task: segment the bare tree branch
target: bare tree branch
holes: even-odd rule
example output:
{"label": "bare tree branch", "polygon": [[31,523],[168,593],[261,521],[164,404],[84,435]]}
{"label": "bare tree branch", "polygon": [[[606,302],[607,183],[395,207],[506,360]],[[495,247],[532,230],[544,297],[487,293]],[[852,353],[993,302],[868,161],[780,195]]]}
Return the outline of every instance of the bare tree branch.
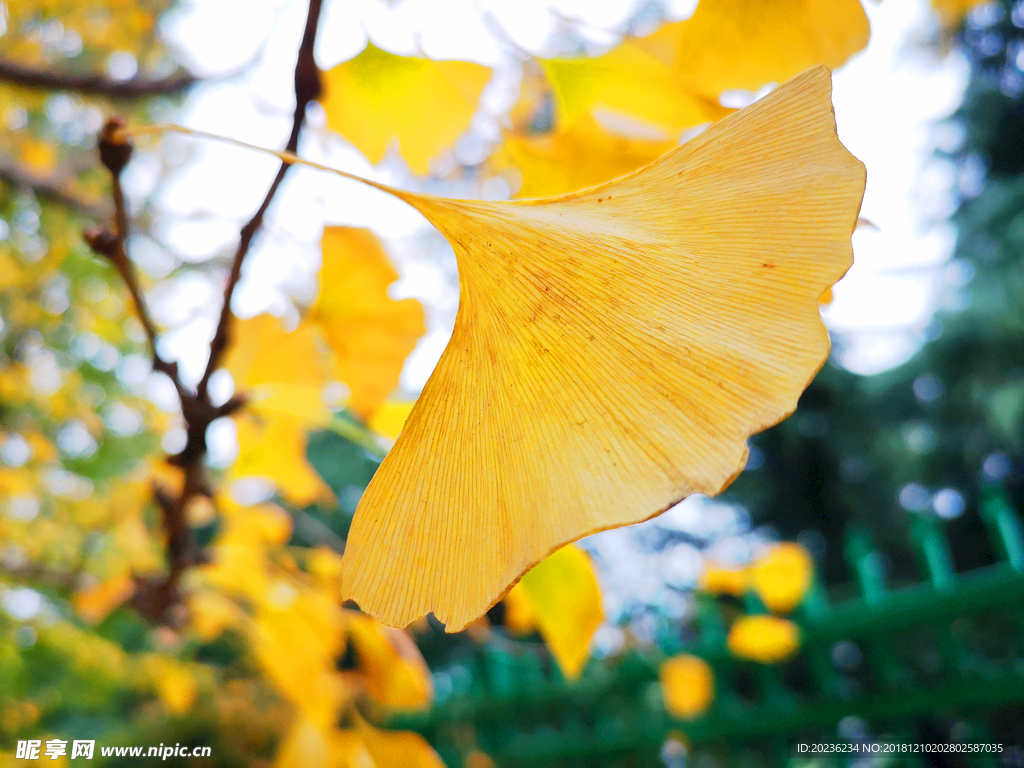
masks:
{"label": "bare tree branch", "polygon": [[96,74],[80,75],[59,71],[35,68],[12,61],[0,59],[0,80],[27,87],[54,90],[64,90],[82,93],[105,95],[115,99],[127,99],[174,93],[185,90],[197,82],[197,78],[189,73],[184,73],[163,79],[138,78],[121,81]]}

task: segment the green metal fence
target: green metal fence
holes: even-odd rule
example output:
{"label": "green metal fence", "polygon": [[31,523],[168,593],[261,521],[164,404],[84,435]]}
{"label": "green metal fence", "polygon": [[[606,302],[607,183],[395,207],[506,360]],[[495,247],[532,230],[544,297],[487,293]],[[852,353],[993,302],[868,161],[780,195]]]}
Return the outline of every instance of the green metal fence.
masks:
{"label": "green metal fence", "polygon": [[[910,530],[924,580],[898,590],[887,586],[881,556],[865,531],[851,531],[846,538],[846,556],[860,596],[831,605],[821,584],[814,586],[793,618],[802,632],[801,652],[781,665],[765,665],[734,659],[725,648],[727,629],[720,602],[710,595],[698,595],[695,642],[675,649],[702,657],[715,673],[715,701],[703,716],[686,722],[672,719],[662,705],[657,669],[664,656],[631,652],[611,660],[593,660],[578,683],[566,683],[544,655],[528,646],[505,648],[492,644],[479,649],[462,692],[448,697],[430,712],[395,724],[417,729],[429,739],[450,766],[460,766],[471,749],[483,750],[500,766],[664,766],[663,746],[671,733],[679,737],[690,752],[717,756],[723,765],[847,765],[847,761],[800,761],[796,743],[837,738],[837,724],[867,724],[875,738],[910,744],[920,739],[913,726],[923,720],[947,716],[958,723],[954,738],[961,742],[989,743],[993,737],[987,723],[993,711],[1024,704],[1024,540],[1021,523],[1002,491],[988,488],[980,511],[1000,558],[994,565],[965,573],[955,573],[940,520],[921,515]],[[1009,766],[1005,754],[976,754],[949,765]],[[878,765],[931,765],[926,756],[900,755]],[[746,596],[747,613],[764,612],[755,596]]]}

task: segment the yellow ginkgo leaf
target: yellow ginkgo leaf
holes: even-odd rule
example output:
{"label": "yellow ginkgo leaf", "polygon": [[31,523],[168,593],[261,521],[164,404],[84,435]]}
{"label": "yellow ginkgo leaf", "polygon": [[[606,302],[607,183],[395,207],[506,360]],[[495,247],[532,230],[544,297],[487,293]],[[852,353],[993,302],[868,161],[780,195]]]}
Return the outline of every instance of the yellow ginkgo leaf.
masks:
{"label": "yellow ginkgo leaf", "polygon": [[708,562],[700,578],[700,588],[708,592],[736,596],[742,595],[748,588],[749,577],[746,569],[721,566],[713,562]]}
{"label": "yellow ginkgo leaf", "polygon": [[380,49],[371,43],[356,57],[338,65],[324,74],[325,94],[321,101],[326,114],[328,127],[339,133],[363,153],[371,163],[381,162],[390,142],[397,140],[401,155],[416,174],[428,173],[430,160],[452,146],[457,138],[469,127],[483,89],[491,75],[491,69],[475,63],[462,61],[435,61],[424,58],[399,56]]}
{"label": "yellow ginkgo leaf", "polygon": [[790,657],[800,646],[800,631],[795,624],[787,619],[781,619],[777,616],[741,616],[729,629],[729,635],[726,639],[726,645],[733,656],[766,664],[774,664]]}
{"label": "yellow ginkgo leaf", "polygon": [[518,601],[525,603],[533,620],[565,677],[571,680],[578,678],[589,655],[590,643],[594,633],[604,619],[600,589],[588,555],[576,545],[569,545],[558,550],[525,574],[505,599],[514,605]]}
{"label": "yellow ginkgo leaf", "polygon": [[303,591],[293,596],[291,604],[283,607],[270,604],[257,612],[250,638],[255,657],[268,678],[287,699],[317,723],[325,726],[335,717],[343,692],[334,669],[334,659],[344,646],[341,612],[331,600],[316,593]]}
{"label": "yellow ginkgo leaf", "polygon": [[838,141],[830,100],[830,72],[818,66],[633,175],[563,198],[515,202],[460,201],[390,190],[422,212],[453,244],[462,283],[454,334],[398,439],[360,500],[344,553],[343,594],[386,623],[400,627],[431,611],[454,632],[483,614],[525,571],[565,544],[593,532],[651,518],[693,493],[717,494],[744,469],[748,436],[784,419],[828,355],[829,342],[816,301],[852,264],[851,236],[866,182],[864,168]]}
{"label": "yellow ginkgo leaf", "polygon": [[806,549],[796,543],[786,542],[772,547],[752,564],[749,570],[751,586],[768,609],[774,612],[789,612],[802,602],[812,582],[814,570],[813,559]]}
{"label": "yellow ginkgo leaf", "polygon": [[718,119],[729,112],[714,99],[708,99],[695,94],[676,78],[668,66],[641,48],[631,39],[606,54],[592,58],[557,59],[541,62],[552,85],[556,106],[556,119],[571,124],[584,117],[593,114],[596,108],[637,119],[665,131],[667,138],[687,128]]}
{"label": "yellow ginkgo leaf", "polygon": [[521,174],[522,184],[516,196],[527,198],[552,196],[582,189],[626,174],[652,162],[673,148],[676,142],[625,138],[608,133],[592,116],[584,115],[568,126],[547,134],[535,136],[506,135],[504,143],[492,162],[498,168],[513,167]]}
{"label": "yellow ginkgo leaf", "polygon": [[386,707],[402,709],[419,709],[428,707],[433,697],[433,689],[429,669],[415,644],[405,631],[384,626],[371,617],[353,612],[346,612],[350,642],[356,653],[359,669],[363,673],[367,692],[375,700]]}
{"label": "yellow ginkgo leaf", "polygon": [[716,100],[723,91],[734,89],[757,90],[768,83],[779,83],[814,65],[839,66],[867,45],[870,32],[868,19],[859,0],[744,0],[701,0],[692,16],[687,20],[666,25],[648,37],[635,40],[631,43],[669,67],[680,86],[692,93]]}
{"label": "yellow ginkgo leaf", "polygon": [[680,654],[664,661],[660,666],[659,675],[666,710],[675,717],[683,719],[691,719],[699,716],[707,710],[714,698],[715,683],[713,672],[707,663],[699,657],[687,654]]}
{"label": "yellow ginkgo leaf", "polygon": [[249,319],[236,320],[231,345],[223,361],[223,367],[231,373],[237,392],[244,393],[262,386],[272,393],[272,387],[280,385],[323,387],[327,379],[326,365],[317,328],[309,323],[300,323],[296,329],[288,332],[280,319],[265,313]]}
{"label": "yellow ginkgo leaf", "polygon": [[[333,493],[308,462],[306,452],[309,430],[327,424],[327,417],[321,422],[308,422],[289,416],[280,416],[273,418],[258,418],[249,413],[235,417],[239,453],[228,473],[228,479],[248,477],[262,477],[272,480],[280,494],[294,504],[304,506],[315,501],[330,504],[334,499]],[[319,392],[314,392],[313,397],[319,398]]]}
{"label": "yellow ginkgo leaf", "polygon": [[287,332],[278,318],[264,314],[236,323],[231,346],[224,360],[224,366],[231,374],[238,392],[246,397],[246,406],[235,415],[239,453],[228,473],[228,480],[256,476],[272,480],[283,497],[300,506],[319,500],[330,504],[333,494],[308,462],[306,452],[308,432],[326,426],[331,416],[321,394],[330,379],[327,371],[328,359],[319,330],[315,324],[303,322],[293,331]]}
{"label": "yellow ginkgo leaf", "polygon": [[373,760],[374,768],[445,768],[444,763],[426,740],[417,733],[409,731],[393,731],[374,728],[360,718],[357,718],[357,732]]}
{"label": "yellow ginkgo leaf", "polygon": [[309,316],[321,327],[334,356],[335,374],[351,391],[349,408],[367,420],[397,385],[404,361],[425,331],[423,307],[416,299],[393,300],[388,294],[388,287],[399,278],[378,238],[369,230],[344,227],[326,227],[322,239],[323,263],[320,275],[320,292]]}

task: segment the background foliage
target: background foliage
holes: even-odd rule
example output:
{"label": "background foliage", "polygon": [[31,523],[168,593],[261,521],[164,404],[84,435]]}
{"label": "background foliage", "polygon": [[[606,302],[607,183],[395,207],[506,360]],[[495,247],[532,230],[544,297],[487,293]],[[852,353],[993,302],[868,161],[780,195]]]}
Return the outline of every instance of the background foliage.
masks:
{"label": "background foliage", "polygon": [[[205,400],[215,409],[244,394],[246,406],[215,412],[219,427],[230,417],[238,454],[224,466],[208,461],[198,436],[189,444],[166,365],[157,360],[117,262],[91,248],[81,232],[114,216],[109,174],[96,159],[96,139],[108,115],[141,125],[171,121],[193,78],[161,43],[160,22],[172,3],[36,0],[5,5],[6,32],[0,37],[0,384],[0,764],[17,765],[13,745],[26,738],[96,738],[98,745],[177,743],[213,746],[211,765],[438,765],[437,753],[395,719],[470,690],[481,659],[493,650],[534,654],[548,676],[570,679],[611,669],[638,653],[656,666],[694,634],[695,616],[662,616],[652,636],[626,631],[624,647],[588,661],[592,635],[603,620],[598,581],[583,550],[569,547],[534,571],[478,624],[451,637],[430,619],[403,631],[386,628],[337,599],[341,554],[358,498],[399,431],[415,394],[398,387],[401,366],[426,328],[421,304],[388,295],[398,275],[381,241],[368,231],[329,226],[323,233],[318,288],[294,293],[285,309],[234,322],[220,361],[231,377]],[[956,47],[970,59],[971,84],[951,124],[959,138],[947,153],[957,169],[957,252],[945,269],[956,278],[919,354],[897,369],[863,378],[830,362],[808,389],[795,416],[752,440],[755,458],[726,496],[799,549],[766,549],[749,571],[706,564],[702,584],[725,607],[733,656],[775,662],[792,654],[800,643],[786,619],[748,616],[747,591],[781,615],[801,604],[817,571],[835,595],[850,592],[842,542],[850,528],[867,528],[883,547],[891,581],[909,584],[922,578],[908,533],[920,517],[945,521],[957,570],[968,571],[998,560],[977,511],[984,487],[1000,482],[1020,506],[1024,398],[1018,268],[1024,199],[1021,43],[1024,5],[1004,0],[966,12],[973,3],[935,3],[945,26],[935,44]],[[578,49],[548,61],[522,56],[518,93],[491,148],[472,164],[453,160],[453,147],[470,125],[493,72],[483,65],[397,55],[373,46],[323,75],[317,131],[336,131],[372,164],[404,164],[408,184],[431,189],[504,189],[521,197],[553,195],[609,179],[655,160],[694,127],[727,114],[718,97],[727,89],[759,89],[821,61],[837,67],[867,43],[856,3],[774,3],[801,23],[733,31],[707,0],[692,19],[628,37],[596,57]],[[144,293],[158,306],[162,290],[195,271],[230,285],[231,252],[194,264],[154,247],[160,225],[151,194],[131,194],[128,250]],[[707,664],[675,655],[651,689],[654,708],[696,718],[712,704],[716,680]],[[188,153],[141,142],[137,159],[165,179],[188,161]],[[470,725],[457,732],[458,757],[475,768],[489,764]],[[665,553],[689,534],[646,528],[644,550]],[[1007,745],[1024,740],[1003,709],[982,716]],[[949,739],[949,722],[919,723],[917,738]],[[704,67],[674,54],[681,42],[706,56]],[[724,52],[735,71],[705,64]],[[544,713],[549,723],[561,722],[568,708]]]}

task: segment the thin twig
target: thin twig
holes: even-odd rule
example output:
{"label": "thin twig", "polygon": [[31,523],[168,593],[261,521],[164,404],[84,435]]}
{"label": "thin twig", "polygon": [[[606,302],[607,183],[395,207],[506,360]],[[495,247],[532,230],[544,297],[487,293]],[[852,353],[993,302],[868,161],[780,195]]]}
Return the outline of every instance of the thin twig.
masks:
{"label": "thin twig", "polygon": [[185,391],[179,379],[176,364],[163,359],[157,348],[157,330],[150,314],[133,265],[128,257],[125,245],[129,232],[129,220],[126,202],[121,183],[121,172],[131,158],[132,144],[114,139],[124,125],[122,120],[112,119],[107,121],[101,134],[99,144],[101,159],[110,172],[112,180],[112,195],[114,206],[115,232],[100,227],[91,228],[84,233],[84,238],[95,252],[107,257],[125,284],[133,301],[137,315],[145,330],[150,349],[154,369],[167,374],[174,383],[180,395],[184,398]]}
{"label": "thin twig", "polygon": [[[210,355],[203,375],[197,388],[198,396],[206,398],[210,377],[217,368],[230,341],[231,323],[231,304],[233,295],[241,275],[242,265],[256,234],[262,226],[264,216],[290,167],[289,163],[282,163],[263,201],[252,218],[242,227],[240,237],[224,292],[224,301],[215,334],[210,345]],[[310,0],[304,33],[295,68],[294,85],[296,103],[291,132],[284,151],[292,153],[297,151],[299,138],[309,103],[316,100],[322,93],[322,84],[319,70],[314,61],[313,50],[319,22],[322,0]]]}
{"label": "thin twig", "polygon": [[8,60],[0,59],[0,80],[27,87],[105,95],[117,99],[143,97],[184,91],[198,81],[189,72],[162,79],[137,78],[120,81],[97,74],[78,75],[59,71],[36,68]]}

